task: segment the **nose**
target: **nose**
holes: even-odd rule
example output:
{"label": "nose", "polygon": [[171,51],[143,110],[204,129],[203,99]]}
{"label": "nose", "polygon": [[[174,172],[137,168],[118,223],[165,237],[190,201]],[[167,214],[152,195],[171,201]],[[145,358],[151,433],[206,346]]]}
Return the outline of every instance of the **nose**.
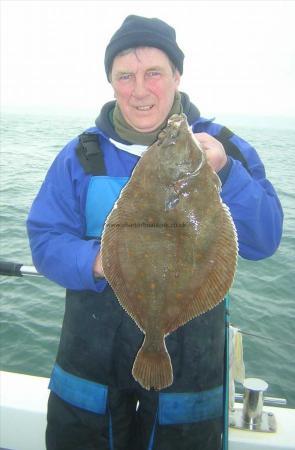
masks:
{"label": "nose", "polygon": [[142,98],[146,96],[148,92],[147,93],[147,89],[144,77],[138,76],[135,77],[135,78],[132,95],[137,98]]}

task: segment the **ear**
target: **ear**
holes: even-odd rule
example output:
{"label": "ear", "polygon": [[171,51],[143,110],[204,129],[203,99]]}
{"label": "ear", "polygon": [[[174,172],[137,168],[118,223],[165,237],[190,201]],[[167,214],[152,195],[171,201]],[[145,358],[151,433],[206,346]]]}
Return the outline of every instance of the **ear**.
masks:
{"label": "ear", "polygon": [[174,78],[176,86],[177,88],[179,85],[181,80],[181,76],[178,70],[176,69],[174,74]]}

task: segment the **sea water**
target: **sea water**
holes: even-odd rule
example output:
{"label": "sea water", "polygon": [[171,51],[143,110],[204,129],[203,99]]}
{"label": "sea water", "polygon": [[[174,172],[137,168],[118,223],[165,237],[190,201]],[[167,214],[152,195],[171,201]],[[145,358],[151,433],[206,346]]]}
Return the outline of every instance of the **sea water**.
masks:
{"label": "sea water", "polygon": [[[231,290],[231,323],[243,331],[244,356],[247,377],[257,377],[265,379],[269,385],[267,395],[287,398],[288,406],[295,408],[295,364],[295,272],[294,268],[295,192],[294,186],[295,152],[294,148],[295,132],[290,122],[261,118],[257,120],[243,118],[238,121],[232,119],[231,129],[252,144],[257,150],[265,165],[268,177],[275,186],[283,206],[285,217],[283,238],[280,247],[274,256],[262,261],[247,261],[240,258],[234,284]],[[0,230],[0,260],[31,264],[31,257],[26,233],[25,222],[31,204],[51,163],[61,148],[71,139],[93,124],[93,118],[88,117],[36,114],[7,113],[2,116],[1,122],[0,199],[1,203]],[[58,344],[64,309],[64,289],[43,278],[24,277],[20,278],[0,276],[1,298],[0,302],[1,322],[0,338],[1,342],[1,369],[49,377],[53,365]]]}

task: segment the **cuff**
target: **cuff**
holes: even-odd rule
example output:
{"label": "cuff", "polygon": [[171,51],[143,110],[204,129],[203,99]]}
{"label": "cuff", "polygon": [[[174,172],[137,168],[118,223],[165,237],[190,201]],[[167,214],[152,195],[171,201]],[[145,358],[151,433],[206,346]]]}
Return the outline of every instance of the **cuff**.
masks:
{"label": "cuff", "polygon": [[217,174],[220,179],[222,185],[225,183],[228,177],[233,163],[231,158],[229,157],[227,157],[227,161],[225,165]]}
{"label": "cuff", "polygon": [[82,285],[82,289],[95,291],[98,292],[102,292],[107,285],[107,281],[105,278],[95,279],[93,272],[93,264],[98,252],[100,251],[100,244],[97,240],[93,239],[94,240],[85,241],[85,245],[82,252],[79,255],[77,262],[79,272]]}

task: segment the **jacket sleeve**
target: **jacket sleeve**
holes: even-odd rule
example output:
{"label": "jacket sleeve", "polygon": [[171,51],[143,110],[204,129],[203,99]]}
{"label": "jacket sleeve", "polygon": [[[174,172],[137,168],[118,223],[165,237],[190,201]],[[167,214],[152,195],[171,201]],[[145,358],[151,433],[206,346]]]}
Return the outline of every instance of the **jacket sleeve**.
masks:
{"label": "jacket sleeve", "polygon": [[90,177],[85,175],[76,158],[75,149],[78,140],[74,140],[66,146],[53,163],[32,205],[27,221],[27,227],[33,262],[39,272],[51,280],[69,289],[80,290],[90,289],[96,291],[102,291],[106,284],[105,280],[96,281],[93,276],[92,267],[96,256],[99,250],[99,244],[97,240],[85,240],[85,226],[84,211],[86,187]]}
{"label": "jacket sleeve", "polygon": [[234,145],[239,148],[247,163],[247,169],[243,166],[241,162],[235,159],[231,160],[231,168],[228,174],[227,178],[222,187],[221,197],[230,210],[237,229],[239,248],[239,254],[246,259],[257,260],[271,256],[278,248],[282,235],[283,213],[280,202],[274,188],[271,183],[267,180],[264,167],[255,149],[242,139],[235,135],[230,139]]}

